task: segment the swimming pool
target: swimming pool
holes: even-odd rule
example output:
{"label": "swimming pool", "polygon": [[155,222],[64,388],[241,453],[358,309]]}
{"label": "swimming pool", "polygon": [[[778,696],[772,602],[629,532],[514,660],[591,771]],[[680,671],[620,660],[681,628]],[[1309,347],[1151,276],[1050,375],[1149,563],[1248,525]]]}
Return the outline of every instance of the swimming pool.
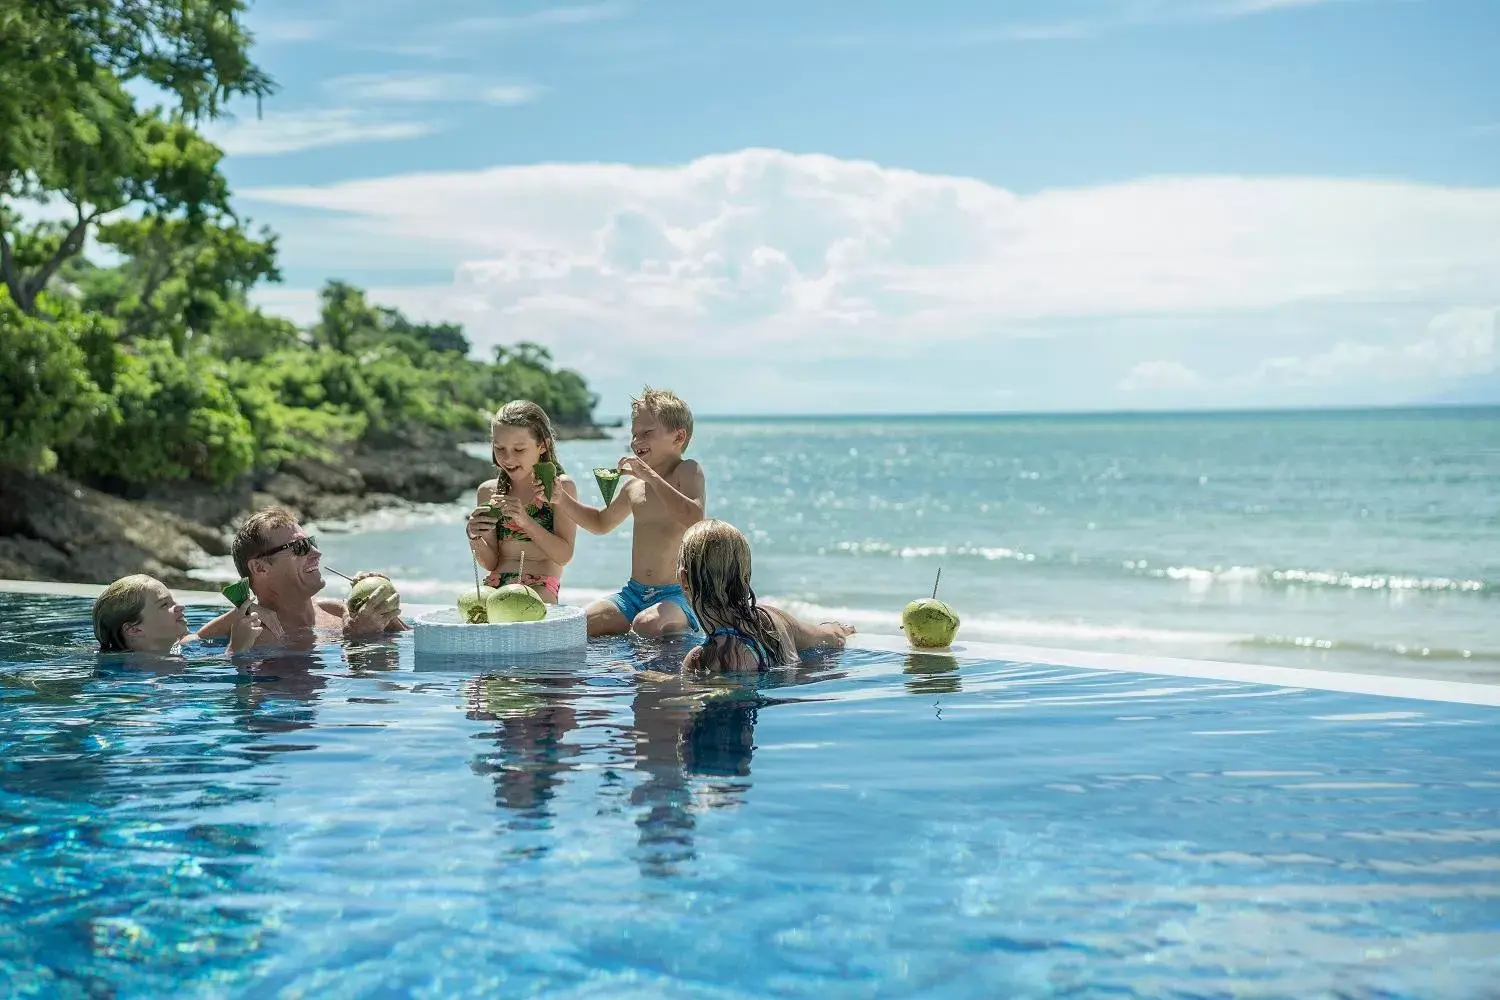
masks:
{"label": "swimming pool", "polygon": [[94,670],[95,659],[66,649],[87,642],[87,600],[0,593],[0,813],[0,980],[17,996],[1004,997],[1487,997],[1500,975],[1500,708],[1206,679],[850,649],[756,686],[693,691],[635,668],[668,666],[679,650],[596,642],[584,662],[555,657],[484,679],[453,664],[414,664],[408,635],[389,643],[282,658],[254,679],[207,655],[174,672]]}

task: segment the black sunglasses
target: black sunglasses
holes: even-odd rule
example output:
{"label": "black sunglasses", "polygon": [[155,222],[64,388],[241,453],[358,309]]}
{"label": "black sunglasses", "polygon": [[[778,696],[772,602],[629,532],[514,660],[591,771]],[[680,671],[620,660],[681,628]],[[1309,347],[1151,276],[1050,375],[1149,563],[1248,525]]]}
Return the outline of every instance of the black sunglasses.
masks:
{"label": "black sunglasses", "polygon": [[253,558],[258,559],[267,559],[289,548],[295,557],[303,557],[316,548],[316,541],[314,536],[304,536],[266,551]]}

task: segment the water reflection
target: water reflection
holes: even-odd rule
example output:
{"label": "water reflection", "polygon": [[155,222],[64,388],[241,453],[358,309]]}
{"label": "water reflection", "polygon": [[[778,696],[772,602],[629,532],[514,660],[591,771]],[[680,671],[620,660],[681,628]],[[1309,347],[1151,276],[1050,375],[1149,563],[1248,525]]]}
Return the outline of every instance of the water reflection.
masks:
{"label": "water reflection", "polygon": [[[237,662],[236,707],[249,731],[258,733],[289,732],[315,727],[317,720],[316,704],[327,685],[323,661],[312,652],[287,651]],[[294,749],[283,744],[279,749]]]}
{"label": "water reflection", "polygon": [[676,675],[653,669],[636,673],[630,733],[633,737],[635,769],[644,778],[632,791],[629,802],[637,809],[638,863],[643,876],[664,877],[679,873],[683,865],[696,857],[694,845],[695,817],[706,810],[738,807],[749,793],[756,724],[762,709],[794,699],[769,697],[764,692],[843,677],[825,658],[809,660],[797,667],[762,675],[682,676],[679,657]]}
{"label": "water reflection", "polygon": [[[578,740],[568,738],[579,726],[578,707],[586,663],[582,650],[491,660],[488,671],[463,683],[467,718],[496,724],[475,738],[494,743],[494,750],[481,753],[469,765],[475,773],[492,777],[496,804],[513,814],[506,823],[509,829],[547,830],[556,814],[552,804],[583,748]],[[457,663],[428,659],[422,669],[453,668]]]}
{"label": "water reflection", "polygon": [[907,656],[903,665],[903,674],[909,678],[905,683],[906,690],[913,695],[928,696],[959,693],[962,689],[958,660],[951,655],[930,653],[912,653]]}
{"label": "water reflection", "polygon": [[[791,700],[769,692],[844,677],[836,656],[809,658],[799,666],[764,675],[684,677],[680,664],[691,644],[680,640],[661,642],[619,638],[594,641],[586,652],[550,654],[488,664],[484,672],[461,682],[466,718],[490,724],[474,737],[493,746],[470,761],[473,772],[490,777],[508,832],[550,832],[563,811],[557,801],[569,785],[597,798],[596,815],[618,815],[628,807],[637,833],[638,864],[644,874],[660,877],[673,874],[695,858],[694,834],[701,812],[738,806],[749,792],[757,725],[764,709]],[[554,841],[533,839],[511,845],[511,850],[534,856],[546,855]],[[460,669],[462,660],[423,658],[419,671]],[[588,766],[587,761],[624,765]]]}
{"label": "water reflection", "polygon": [[346,647],[345,654],[351,674],[356,677],[374,673],[388,673],[400,669],[401,661],[401,645],[394,636],[352,643]]}

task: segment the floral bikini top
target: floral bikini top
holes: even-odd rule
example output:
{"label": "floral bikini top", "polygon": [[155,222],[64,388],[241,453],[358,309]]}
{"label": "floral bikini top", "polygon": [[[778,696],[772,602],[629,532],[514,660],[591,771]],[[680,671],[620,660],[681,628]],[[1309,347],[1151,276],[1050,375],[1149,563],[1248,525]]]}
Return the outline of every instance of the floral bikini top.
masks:
{"label": "floral bikini top", "polygon": [[[552,505],[543,503],[539,508],[528,507],[527,511],[540,526],[550,532],[554,531],[555,520]],[[509,537],[530,541],[529,537],[512,522],[503,521],[497,522],[496,529],[498,539],[502,541]]]}

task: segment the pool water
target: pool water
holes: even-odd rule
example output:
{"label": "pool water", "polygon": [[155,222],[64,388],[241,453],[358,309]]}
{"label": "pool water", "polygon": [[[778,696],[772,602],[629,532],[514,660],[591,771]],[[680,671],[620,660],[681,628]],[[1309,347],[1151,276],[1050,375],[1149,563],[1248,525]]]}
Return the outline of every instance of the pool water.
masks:
{"label": "pool water", "polygon": [[692,686],[669,674],[683,649],[602,640],[582,653],[484,672],[451,662],[414,663],[410,638],[281,657],[245,674],[211,649],[150,669],[104,664],[86,653],[88,601],[0,594],[0,979],[6,996],[503,997],[1493,997],[1500,960],[1500,709],[1213,681],[850,650],[759,681]]}

